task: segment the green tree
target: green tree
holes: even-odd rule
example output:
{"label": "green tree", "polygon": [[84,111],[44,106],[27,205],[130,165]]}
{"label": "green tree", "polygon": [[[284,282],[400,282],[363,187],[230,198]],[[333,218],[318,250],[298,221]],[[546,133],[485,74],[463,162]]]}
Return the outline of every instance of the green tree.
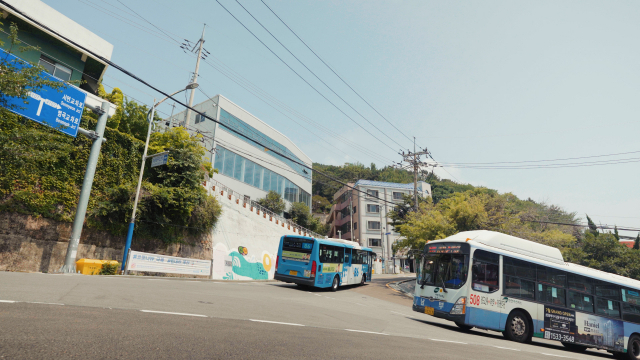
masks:
{"label": "green tree", "polygon": [[614,234],[613,234],[616,239],[616,240],[620,241],[620,237],[618,232],[617,225],[615,225],[614,232]]}
{"label": "green tree", "polygon": [[314,195],[312,198],[312,208],[314,213],[326,213],[330,210],[331,206],[332,205],[330,201],[323,197],[319,195]]}
{"label": "green tree", "polygon": [[587,219],[588,224],[589,232],[595,236],[598,236],[599,232],[598,234],[597,226],[588,215],[585,214]]}
{"label": "green tree", "polygon": [[289,214],[293,222],[305,228],[309,228],[309,222],[312,217],[309,209],[307,205],[301,202],[293,202],[290,209]]}
{"label": "green tree", "polygon": [[277,214],[282,214],[285,209],[285,203],[280,194],[274,191],[269,191],[265,197],[257,201],[258,204]]}
{"label": "green tree", "polygon": [[638,250],[640,249],[640,234],[639,232],[634,242],[634,244],[633,249]]}

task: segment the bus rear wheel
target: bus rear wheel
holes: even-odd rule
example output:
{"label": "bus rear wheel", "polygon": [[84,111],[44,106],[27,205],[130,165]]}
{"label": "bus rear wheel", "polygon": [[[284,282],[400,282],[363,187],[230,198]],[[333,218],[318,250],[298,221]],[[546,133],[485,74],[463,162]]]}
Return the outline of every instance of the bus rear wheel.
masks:
{"label": "bus rear wheel", "polygon": [[336,275],[333,280],[331,288],[331,291],[336,292],[339,286],[339,279],[337,275]]}
{"label": "bus rear wheel", "polygon": [[630,337],[627,348],[626,358],[630,360],[640,360],[640,336],[636,334],[635,334]]}
{"label": "bus rear wheel", "polygon": [[507,319],[505,334],[504,334],[506,338],[512,341],[523,343],[530,342],[532,335],[530,323],[528,317],[521,311],[516,310],[516,311],[511,312]]}

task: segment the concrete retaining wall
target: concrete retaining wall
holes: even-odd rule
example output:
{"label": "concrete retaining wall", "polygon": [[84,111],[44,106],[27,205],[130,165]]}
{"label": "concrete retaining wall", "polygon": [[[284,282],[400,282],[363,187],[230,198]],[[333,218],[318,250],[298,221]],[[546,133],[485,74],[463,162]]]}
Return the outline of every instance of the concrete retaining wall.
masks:
{"label": "concrete retaining wall", "polygon": [[223,214],[212,232],[213,238],[213,278],[218,279],[273,279],[275,268],[275,263],[280,237],[284,235],[291,235],[296,234],[305,235],[305,233],[296,231],[291,227],[276,219],[271,218],[237,197],[214,186],[208,186],[211,195],[214,195],[222,206]]}

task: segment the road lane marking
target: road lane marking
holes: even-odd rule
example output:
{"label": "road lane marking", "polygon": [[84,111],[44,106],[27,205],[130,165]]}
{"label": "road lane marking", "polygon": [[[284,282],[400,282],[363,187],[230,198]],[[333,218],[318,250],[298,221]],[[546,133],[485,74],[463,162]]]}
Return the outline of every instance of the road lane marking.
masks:
{"label": "road lane marking", "polygon": [[392,311],[390,312],[398,314],[409,317],[410,315],[394,311]]}
{"label": "road lane marking", "polygon": [[0,300],[0,303],[14,303],[17,301],[9,300]]}
{"label": "road lane marking", "polygon": [[160,311],[146,310],[140,310],[141,312],[150,313],[168,314],[173,315],[191,316],[196,317],[207,317],[206,315],[196,314],[185,313],[169,312]]}
{"label": "road lane marking", "polygon": [[460,344],[467,344],[467,343],[456,341],[447,340],[439,339],[429,339],[429,340],[441,342],[457,343]]}
{"label": "road lane marking", "polygon": [[268,323],[284,325],[297,326],[304,326],[306,325],[292,323],[280,322],[263,320],[251,319],[249,319],[250,321],[255,322]]}
{"label": "road lane marking", "polygon": [[497,346],[493,346],[493,347],[501,349],[511,350],[516,351],[520,351],[522,350],[516,349],[505,347]]}
{"label": "road lane marking", "polygon": [[353,303],[361,306],[365,306],[366,308],[366,305],[358,303]]}
{"label": "road lane marking", "polygon": [[561,355],[546,353],[540,353],[543,355],[558,357],[568,358],[572,358],[570,357]]}
{"label": "road lane marking", "polygon": [[343,329],[346,331],[354,332],[365,333],[372,334],[385,335],[389,335],[389,334],[377,332],[367,331],[359,330],[347,329]]}
{"label": "road lane marking", "polygon": [[155,281],[168,281],[170,280],[162,279],[148,279],[146,280]]}
{"label": "road lane marking", "polygon": [[331,297],[326,296],[324,297],[331,299],[336,299]]}
{"label": "road lane marking", "polygon": [[39,304],[56,305],[65,305],[61,303],[56,303],[42,302],[28,302],[26,303]]}

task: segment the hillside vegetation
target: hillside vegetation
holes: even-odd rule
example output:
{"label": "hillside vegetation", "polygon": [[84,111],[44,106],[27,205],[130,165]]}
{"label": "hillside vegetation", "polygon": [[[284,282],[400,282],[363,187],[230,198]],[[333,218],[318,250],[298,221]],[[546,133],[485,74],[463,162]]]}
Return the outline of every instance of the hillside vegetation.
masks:
{"label": "hillside vegetation", "polygon": [[[418,178],[432,185],[432,198],[419,200],[419,211],[413,211],[413,199],[407,196],[402,204],[391,210],[390,217],[403,239],[393,246],[396,251],[401,248],[409,248],[415,256],[419,255],[427,241],[445,238],[461,231],[480,230],[491,230],[519,237],[558,248],[563,252],[565,260],[609,272],[640,279],[640,251],[621,245],[617,233],[598,232],[594,224],[588,230],[580,226],[576,213],[567,211],[558,206],[537,202],[531,199],[523,200],[511,193],[500,193],[496,190],[465,184],[460,184],[431,174]],[[325,165],[315,163],[314,168],[344,182],[354,182],[360,179],[406,183],[413,183],[413,172],[387,167],[378,170],[373,164],[369,167],[359,164],[346,164],[342,166]],[[313,203],[315,212],[327,212],[331,207],[333,195],[343,186],[315,172],[313,183]],[[636,248],[640,247],[640,234],[636,241]],[[569,225],[549,224],[560,223]]]}

